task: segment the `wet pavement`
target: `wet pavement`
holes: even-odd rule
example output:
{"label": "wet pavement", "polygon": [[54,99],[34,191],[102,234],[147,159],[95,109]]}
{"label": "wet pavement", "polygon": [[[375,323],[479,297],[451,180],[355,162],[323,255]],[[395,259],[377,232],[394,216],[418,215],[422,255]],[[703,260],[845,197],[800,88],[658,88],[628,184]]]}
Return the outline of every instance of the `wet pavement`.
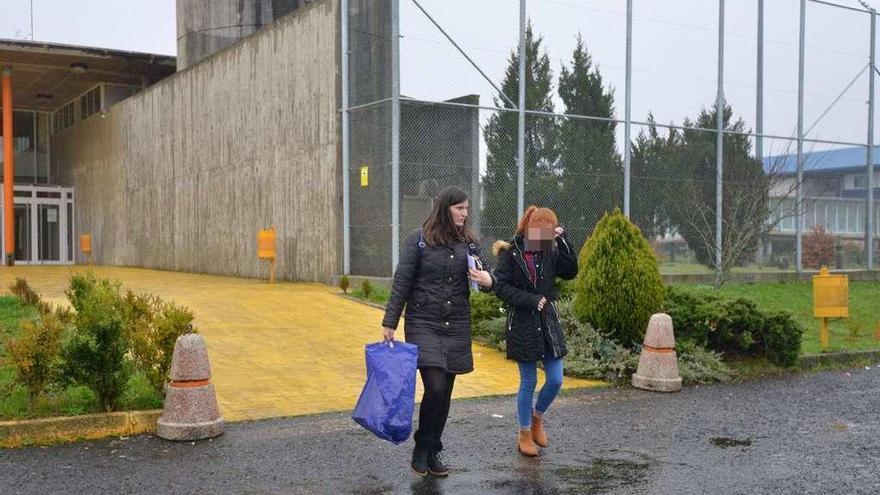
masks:
{"label": "wet pavement", "polygon": [[383,494],[387,493],[446,494],[874,494],[880,493],[880,369],[850,371],[788,376],[738,384],[690,387],[679,393],[667,395],[624,389],[571,391],[559,399],[546,417],[552,445],[533,460],[521,457],[515,450],[514,400],[510,396],[454,401],[443,454],[453,473],[449,479],[420,479],[411,474],[407,465],[412,443],[396,446],[380,441],[355,425],[344,413],[233,424],[222,438],[198,443],[169,443],[150,436],[49,447],[0,451],[0,494],[163,494]]}

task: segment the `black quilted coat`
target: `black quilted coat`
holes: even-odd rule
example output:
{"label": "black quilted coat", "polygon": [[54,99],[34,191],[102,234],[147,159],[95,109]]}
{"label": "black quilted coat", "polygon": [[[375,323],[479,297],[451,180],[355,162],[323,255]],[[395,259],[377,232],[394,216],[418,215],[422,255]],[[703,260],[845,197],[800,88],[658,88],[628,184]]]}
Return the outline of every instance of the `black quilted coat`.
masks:
{"label": "black quilted coat", "polygon": [[404,323],[405,341],[419,346],[418,367],[439,367],[450,373],[461,374],[473,371],[473,358],[471,348],[471,334],[467,254],[471,252],[479,256],[480,249],[476,244],[470,245],[462,241],[443,246],[429,246],[419,247],[419,230],[407,236],[404,241],[398,266],[394,274],[392,289],[383,320],[383,327],[396,328],[405,308]]}
{"label": "black quilted coat", "polygon": [[[506,304],[507,320],[506,345],[508,358],[522,362],[531,362],[548,358],[559,359],[567,354],[564,332],[559,320],[554,303],[556,299],[555,277],[570,280],[576,277],[578,270],[576,252],[564,234],[556,239],[556,245],[552,251],[544,253],[541,261],[536,268],[536,284],[531,282],[526,262],[523,257],[524,241],[522,236],[518,235],[508,243],[497,243],[498,264],[494,274],[496,278],[495,293]],[[548,301],[541,312],[536,307],[542,297],[546,297]],[[552,351],[553,355],[547,356],[545,350]]]}

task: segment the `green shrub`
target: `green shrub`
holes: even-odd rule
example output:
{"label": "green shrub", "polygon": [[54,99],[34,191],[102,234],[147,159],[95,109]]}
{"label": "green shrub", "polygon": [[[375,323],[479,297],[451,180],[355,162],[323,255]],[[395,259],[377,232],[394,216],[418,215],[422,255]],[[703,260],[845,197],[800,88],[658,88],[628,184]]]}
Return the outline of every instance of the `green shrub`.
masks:
{"label": "green shrub", "polygon": [[361,289],[364,296],[366,298],[369,300],[373,291],[373,289],[372,285],[370,281],[365,279],[362,283]]}
{"label": "green shrub", "polygon": [[188,309],[169,302],[163,302],[160,298],[148,295],[138,294],[128,291],[123,298],[123,310],[127,340],[130,346],[132,357],[137,368],[146,378],[148,382],[157,393],[163,393],[172,361],[174,347],[178,337],[192,331],[193,313]]}
{"label": "green shrub", "polygon": [[620,211],[616,211],[601,218],[581,251],[579,259],[579,273],[576,284],[575,312],[579,318],[608,334],[612,338],[625,346],[632,346],[642,342],[647,323],[651,315],[662,308],[664,300],[664,288],[656,258],[653,251],[637,227],[626,218]]}
{"label": "green shrub", "polygon": [[765,316],[754,301],[746,298],[737,298],[723,301],[715,308],[716,319],[714,332],[709,333],[709,348],[727,354],[744,356],[753,354],[759,350],[758,343],[763,342],[763,335]]}
{"label": "green shrub", "polygon": [[473,327],[482,322],[503,316],[503,302],[492,293],[477,292],[471,291],[470,296],[471,322]]}
{"label": "green shrub", "polygon": [[557,278],[555,282],[555,286],[557,293],[557,300],[574,299],[576,294],[576,285],[575,281],[569,280],[565,280]]}
{"label": "green shrub", "polygon": [[688,342],[705,347],[709,344],[709,335],[713,330],[714,324],[717,318],[715,307],[721,299],[715,292],[708,292],[698,295],[690,291],[681,289],[675,286],[668,286],[666,292],[665,311],[672,318],[677,345]]}
{"label": "green shrub", "polygon": [[575,304],[570,300],[561,300],[556,303],[559,320],[566,334],[566,343],[569,351],[565,364],[565,370],[567,375],[582,378],[599,379],[618,383],[627,382],[636,369],[638,364],[638,355],[632,350],[607,337],[594,329],[590,324],[580,320],[575,313]]}
{"label": "green shrub", "polygon": [[506,327],[507,321],[506,317],[502,316],[478,322],[472,327],[474,338],[502,351],[506,351]]}
{"label": "green shrub", "polygon": [[18,338],[8,341],[6,345],[9,362],[16,372],[16,381],[27,388],[31,406],[43,392],[55,372],[60,353],[63,328],[63,324],[52,313],[41,315],[39,319],[32,321],[26,321],[21,324],[21,333]]}
{"label": "green shrub", "polygon": [[73,275],[67,292],[69,300],[76,311],[72,336],[62,349],[64,376],[71,383],[88,386],[94,391],[105,410],[110,411],[115,409],[132,372],[125,359],[128,348],[124,325],[124,313],[119,282],[97,278],[93,273]]}
{"label": "green shrub", "polygon": [[704,347],[729,357],[763,357],[780,366],[789,366],[795,362],[800,351],[802,328],[789,313],[777,313],[769,314],[759,308],[755,302],[747,298],[726,299],[711,291],[671,286],[667,288],[666,311],[673,319],[677,348],[680,352],[689,345]]}
{"label": "green shrub", "polygon": [[350,280],[348,276],[347,275],[343,275],[339,280],[339,286],[342,291],[346,294],[350,286]]}
{"label": "green shrub", "polygon": [[789,313],[780,312],[769,315],[766,319],[765,326],[765,340],[767,359],[776,366],[787,367],[794,365],[797,361],[801,345],[803,330]]}
{"label": "green shrub", "polygon": [[720,353],[714,352],[692,343],[686,343],[681,346],[677,346],[677,352],[679,373],[684,383],[700,383],[723,382],[729,381],[732,376],[731,370],[723,361]]}
{"label": "green shrub", "polygon": [[11,294],[18,298],[22,305],[27,306],[37,306],[41,301],[41,296],[32,289],[24,278],[16,278],[14,283],[9,287]]}

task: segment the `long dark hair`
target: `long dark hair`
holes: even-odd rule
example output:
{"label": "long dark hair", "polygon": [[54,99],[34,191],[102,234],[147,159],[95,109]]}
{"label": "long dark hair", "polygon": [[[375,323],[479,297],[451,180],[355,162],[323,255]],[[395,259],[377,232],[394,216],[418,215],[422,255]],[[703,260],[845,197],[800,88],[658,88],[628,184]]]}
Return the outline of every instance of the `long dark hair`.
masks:
{"label": "long dark hair", "polygon": [[432,246],[447,245],[457,241],[474,242],[475,236],[467,224],[469,217],[465,221],[464,227],[459,228],[454,224],[449,210],[451,206],[462,203],[469,199],[467,193],[459,187],[453,186],[448,186],[441,191],[434,200],[431,212],[423,224],[423,232],[426,243]]}

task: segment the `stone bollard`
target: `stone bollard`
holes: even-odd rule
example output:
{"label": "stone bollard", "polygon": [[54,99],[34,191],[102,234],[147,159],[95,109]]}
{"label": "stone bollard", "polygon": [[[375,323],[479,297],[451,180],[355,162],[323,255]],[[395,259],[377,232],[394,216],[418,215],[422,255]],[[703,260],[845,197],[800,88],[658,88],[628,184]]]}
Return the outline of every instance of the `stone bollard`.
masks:
{"label": "stone bollard", "polygon": [[223,434],[223,419],[220,414],[213,385],[209,381],[211,376],[210,367],[206,346],[203,337],[197,334],[187,334],[179,337],[175,345],[170,375],[170,382],[166,390],[163,412],[157,423],[157,436],[169,440],[191,441],[215,437]]}
{"label": "stone bollard", "polygon": [[632,376],[632,383],[633,387],[651,391],[672,392],[682,390],[682,380],[679,375],[674,347],[675,347],[673,325],[670,315],[659,313],[651,316],[645,337],[643,349],[641,353],[637,372]]}

